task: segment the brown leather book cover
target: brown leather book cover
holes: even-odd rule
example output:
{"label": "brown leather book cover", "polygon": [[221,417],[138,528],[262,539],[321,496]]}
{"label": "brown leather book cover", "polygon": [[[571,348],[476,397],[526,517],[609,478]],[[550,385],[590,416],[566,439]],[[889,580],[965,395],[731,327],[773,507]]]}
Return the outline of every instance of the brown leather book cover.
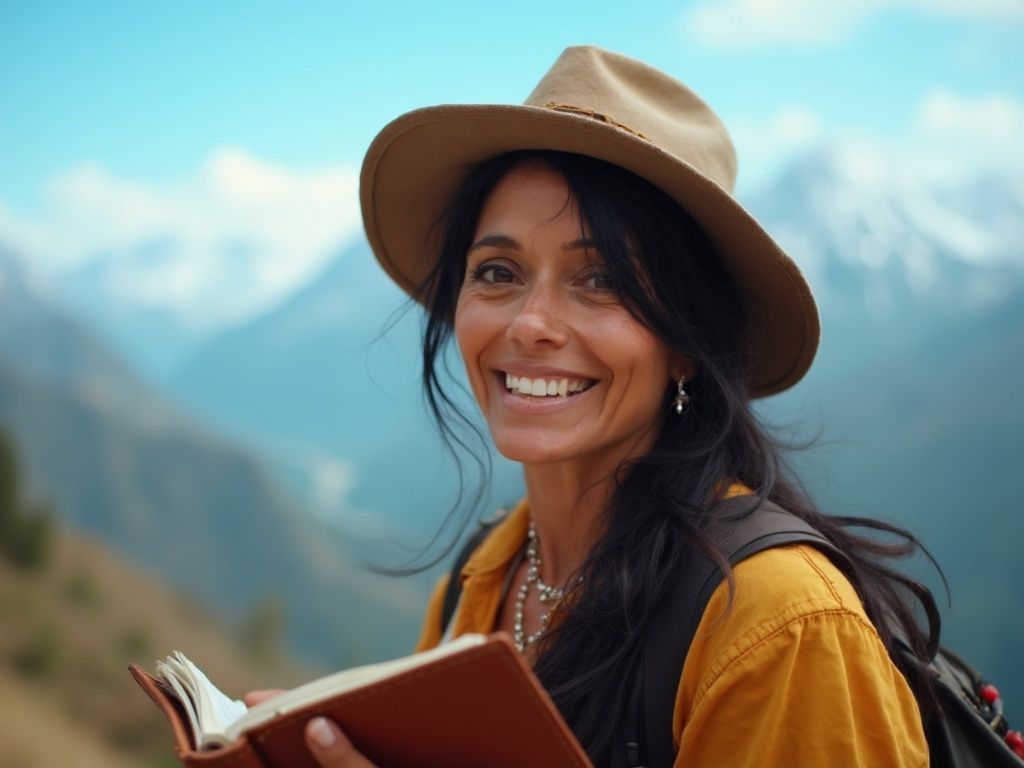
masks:
{"label": "brown leather book cover", "polygon": [[304,726],[312,716],[322,715],[336,721],[360,751],[380,768],[523,768],[559,768],[592,766],[586,755],[535,676],[504,633],[490,635],[485,643],[279,716],[245,733],[238,742],[224,749],[200,752],[194,750],[187,721],[173,696],[168,695],[158,681],[135,664],[130,667],[131,674],[170,720],[176,752],[183,765],[216,768],[318,768],[305,746]]}

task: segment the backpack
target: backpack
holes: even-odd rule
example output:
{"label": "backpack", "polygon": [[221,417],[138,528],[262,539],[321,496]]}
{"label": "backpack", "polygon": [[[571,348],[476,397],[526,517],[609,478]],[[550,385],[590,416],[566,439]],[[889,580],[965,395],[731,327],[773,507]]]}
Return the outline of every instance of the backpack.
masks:
{"label": "backpack", "polygon": [[[724,575],[716,564],[704,557],[690,557],[653,624],[647,631],[642,652],[642,673],[634,677],[622,740],[624,748],[616,764],[630,768],[670,768],[676,759],[671,727],[676,692],[686,655],[707,604]],[[927,729],[931,765],[937,768],[1024,768],[1024,740],[1019,732],[1009,729],[997,689],[984,681],[970,665],[942,646],[929,666],[934,677],[941,711],[938,728]],[[725,523],[710,535],[731,566],[767,548],[806,543],[825,553],[845,574],[853,573],[846,555],[808,523],[766,500],[749,512],[750,497],[736,497],[717,504],[714,518]],[[482,525],[462,548],[452,568],[442,608],[441,628],[445,631],[457,607],[461,589],[459,573],[494,525]]]}

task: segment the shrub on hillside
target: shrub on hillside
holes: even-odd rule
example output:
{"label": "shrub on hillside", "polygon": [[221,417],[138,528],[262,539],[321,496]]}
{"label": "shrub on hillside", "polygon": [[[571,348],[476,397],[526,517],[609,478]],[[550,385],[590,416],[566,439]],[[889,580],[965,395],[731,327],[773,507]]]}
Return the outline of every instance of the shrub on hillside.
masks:
{"label": "shrub on hillside", "polygon": [[69,574],[64,584],[63,593],[68,602],[89,609],[95,610],[102,606],[103,601],[100,589],[92,572],[83,565],[77,565]]}
{"label": "shrub on hillside", "polygon": [[0,431],[0,552],[16,565],[31,569],[40,568],[47,563],[52,549],[53,531],[52,513],[48,506],[27,502],[23,499],[21,474],[16,455],[9,439]]}
{"label": "shrub on hillside", "polygon": [[32,678],[50,678],[55,674],[60,666],[63,654],[59,635],[56,629],[48,623],[37,627],[20,650],[14,656],[14,668],[24,676]]}

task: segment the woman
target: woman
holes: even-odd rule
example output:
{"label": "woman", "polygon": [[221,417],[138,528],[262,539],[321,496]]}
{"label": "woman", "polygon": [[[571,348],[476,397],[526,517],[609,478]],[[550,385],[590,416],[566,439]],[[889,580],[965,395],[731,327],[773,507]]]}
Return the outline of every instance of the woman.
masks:
{"label": "woman", "polygon": [[[818,513],[781,473],[778,452],[750,412],[750,399],[789,388],[807,372],[818,343],[818,319],[811,293],[796,267],[730,195],[736,163],[726,131],[712,111],[685,87],[645,64],[594,48],[569,48],[522,106],[449,106],[420,110],[398,118],[377,137],[364,162],[361,192],[365,224],[373,250],[389,274],[429,311],[424,337],[424,379],[429,403],[451,439],[451,404],[436,370],[445,344],[453,335],[497,450],[523,465],[528,497],[490,532],[462,570],[461,600],[448,633],[509,631],[597,765],[621,765],[620,731],[629,709],[625,694],[642,644],[683,557],[710,548],[706,527],[724,498],[769,499],[812,523],[853,562],[857,587],[821,553],[804,545],[768,550],[741,562],[713,595],[686,657],[671,724],[678,766],[917,766],[929,761],[917,701],[929,702],[927,682],[913,662],[899,661],[889,627],[896,626],[915,650],[928,643],[899,594],[919,589],[878,562],[911,547],[875,544]],[[319,719],[309,724],[309,745],[323,766],[369,766],[335,725]],[[442,642],[441,584],[431,601],[419,648]]]}

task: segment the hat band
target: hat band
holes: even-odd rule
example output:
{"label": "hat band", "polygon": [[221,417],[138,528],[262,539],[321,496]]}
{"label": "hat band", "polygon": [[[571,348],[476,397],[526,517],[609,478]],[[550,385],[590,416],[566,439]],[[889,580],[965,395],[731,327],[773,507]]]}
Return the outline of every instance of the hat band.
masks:
{"label": "hat band", "polygon": [[629,126],[614,119],[606,114],[598,112],[591,108],[583,107],[555,102],[547,102],[544,107],[556,111],[572,113],[586,116],[611,125],[625,131],[646,141],[650,141],[644,134],[634,129]]}

